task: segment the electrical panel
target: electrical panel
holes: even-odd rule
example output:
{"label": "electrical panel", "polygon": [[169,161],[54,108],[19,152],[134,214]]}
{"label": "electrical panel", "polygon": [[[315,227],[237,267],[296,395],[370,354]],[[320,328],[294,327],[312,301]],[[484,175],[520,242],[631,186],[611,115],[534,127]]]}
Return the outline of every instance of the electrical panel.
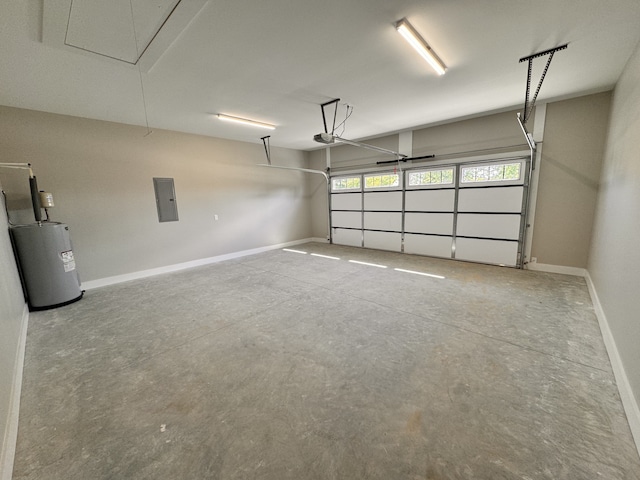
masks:
{"label": "electrical panel", "polygon": [[174,184],[174,178],[153,178],[157,209],[159,223],[160,222],[178,221],[178,215]]}

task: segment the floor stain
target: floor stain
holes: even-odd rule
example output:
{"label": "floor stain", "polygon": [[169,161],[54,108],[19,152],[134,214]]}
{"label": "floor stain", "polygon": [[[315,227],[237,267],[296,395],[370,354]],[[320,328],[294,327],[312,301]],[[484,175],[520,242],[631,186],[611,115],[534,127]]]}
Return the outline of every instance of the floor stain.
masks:
{"label": "floor stain", "polygon": [[405,428],[405,432],[410,435],[417,435],[421,433],[422,429],[422,413],[420,410],[416,410],[413,414],[411,414],[408,420]]}

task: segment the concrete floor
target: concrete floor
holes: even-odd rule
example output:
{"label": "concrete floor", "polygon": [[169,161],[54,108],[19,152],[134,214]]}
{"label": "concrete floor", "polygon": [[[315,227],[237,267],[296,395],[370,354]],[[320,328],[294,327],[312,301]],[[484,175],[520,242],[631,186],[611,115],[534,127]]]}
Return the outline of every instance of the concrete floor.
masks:
{"label": "concrete floor", "polygon": [[[30,314],[14,479],[79,480],[110,479],[412,479],[640,479],[640,466],[584,280],[579,278],[320,244],[297,246],[308,255],[279,250],[190,270],[88,291],[83,301],[55,310]],[[350,259],[387,265],[386,269],[352,263]],[[446,277],[437,278],[393,270],[400,268]],[[341,260],[312,256],[311,252],[334,256]]]}

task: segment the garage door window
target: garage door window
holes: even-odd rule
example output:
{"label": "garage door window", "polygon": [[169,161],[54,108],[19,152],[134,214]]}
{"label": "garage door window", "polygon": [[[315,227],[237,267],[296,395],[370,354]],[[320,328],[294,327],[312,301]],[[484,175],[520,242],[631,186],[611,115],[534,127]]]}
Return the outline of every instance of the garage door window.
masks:
{"label": "garage door window", "polygon": [[448,168],[444,169],[430,170],[408,172],[408,187],[433,186],[439,186],[452,185],[454,178],[454,172],[453,168]]}
{"label": "garage door window", "polygon": [[365,189],[381,189],[399,187],[400,183],[399,179],[399,175],[396,173],[390,173],[386,174],[365,175]]}
{"label": "garage door window", "polygon": [[486,165],[467,166],[462,168],[461,173],[461,183],[476,183],[499,182],[510,182],[520,180],[522,163],[520,162],[514,162],[512,163],[505,163]]}
{"label": "garage door window", "polygon": [[354,176],[352,177],[344,177],[336,178],[332,179],[332,191],[359,191],[361,188],[361,176]]}

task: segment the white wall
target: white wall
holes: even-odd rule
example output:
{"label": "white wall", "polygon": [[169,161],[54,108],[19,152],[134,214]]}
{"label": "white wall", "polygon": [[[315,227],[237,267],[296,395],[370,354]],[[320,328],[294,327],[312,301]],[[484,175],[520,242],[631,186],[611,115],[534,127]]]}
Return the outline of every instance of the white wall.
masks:
{"label": "white wall", "polygon": [[[637,414],[640,395],[640,172],[640,45],[628,63],[614,91],[607,144],[605,154],[588,267],[589,272],[626,375]],[[630,423],[637,422],[635,431],[636,443],[640,446],[640,418],[630,418]]]}
{"label": "white wall", "polygon": [[0,479],[10,478],[10,471],[13,461],[13,450],[15,446],[16,422],[15,414],[17,406],[14,402],[18,399],[19,392],[14,390],[19,388],[22,358],[20,358],[23,329],[26,325],[26,315],[23,319],[25,304],[9,237],[7,220],[3,201],[0,196],[0,449]]}
{"label": "white wall", "polygon": [[542,157],[539,163],[539,184],[537,194],[536,213],[531,256],[536,257],[538,262],[543,264],[582,268],[587,267],[590,244],[609,117],[611,93],[606,92],[547,104],[543,144],[541,149]]}
{"label": "white wall", "polygon": [[[173,265],[312,237],[307,174],[295,171],[261,168],[256,165],[266,163],[262,142],[248,143],[161,130],[157,130],[145,137],[146,130],[140,127],[0,106],[0,153],[5,161],[32,163],[40,189],[53,193],[56,206],[51,211],[52,219],[65,222],[69,225],[80,277],[83,282]],[[9,170],[0,172],[6,190],[12,219],[32,223],[27,176]],[[174,177],[179,217],[179,222],[158,223],[152,177]],[[305,152],[272,147],[273,164],[305,167]]]}

